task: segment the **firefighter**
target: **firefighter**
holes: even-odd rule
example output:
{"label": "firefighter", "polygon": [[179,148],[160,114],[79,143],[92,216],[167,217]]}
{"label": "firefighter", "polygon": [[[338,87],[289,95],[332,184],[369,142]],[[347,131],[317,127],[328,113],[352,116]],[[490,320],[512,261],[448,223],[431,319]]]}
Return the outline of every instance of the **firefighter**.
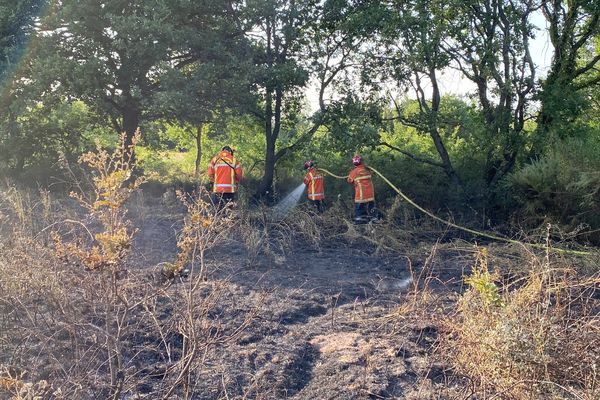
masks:
{"label": "firefighter", "polygon": [[307,187],[308,199],[311,204],[319,213],[323,212],[324,207],[323,202],[325,197],[324,193],[323,176],[321,172],[315,168],[315,162],[311,160],[307,160],[304,164],[304,170],[308,170],[304,178],[304,183]]}
{"label": "firefighter", "polygon": [[213,184],[213,200],[219,209],[223,206],[231,204],[235,198],[235,194],[239,183],[243,176],[243,171],[241,165],[234,156],[234,150],[229,146],[224,146],[220,152],[212,158],[209,164],[207,173],[210,180]]}
{"label": "firefighter", "polygon": [[354,200],[355,204],[355,222],[365,222],[368,220],[376,220],[376,216],[374,214],[374,190],[371,171],[364,165],[361,155],[355,155],[352,159],[352,163],[355,167],[349,174],[347,179],[348,183],[354,184],[355,192]]}

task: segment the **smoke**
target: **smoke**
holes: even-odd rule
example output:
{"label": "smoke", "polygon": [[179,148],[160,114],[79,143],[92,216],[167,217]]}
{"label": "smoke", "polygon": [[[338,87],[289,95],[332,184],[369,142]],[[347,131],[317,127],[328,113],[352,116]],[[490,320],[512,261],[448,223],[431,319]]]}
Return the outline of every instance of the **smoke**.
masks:
{"label": "smoke", "polygon": [[401,280],[397,283],[397,288],[401,290],[403,290],[407,289],[409,285],[413,282],[413,280],[411,276],[408,277]]}

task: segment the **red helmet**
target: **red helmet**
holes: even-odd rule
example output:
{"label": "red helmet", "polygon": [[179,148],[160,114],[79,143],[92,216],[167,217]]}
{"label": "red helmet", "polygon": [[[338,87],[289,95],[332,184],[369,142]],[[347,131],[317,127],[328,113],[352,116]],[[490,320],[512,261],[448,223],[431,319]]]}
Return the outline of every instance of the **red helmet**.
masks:
{"label": "red helmet", "polygon": [[354,155],[352,159],[352,164],[356,166],[360,165],[362,162],[362,157],[359,155]]}
{"label": "red helmet", "polygon": [[307,160],[306,162],[305,160],[304,167],[302,168],[307,169],[314,166],[315,165],[314,161],[310,160]]}

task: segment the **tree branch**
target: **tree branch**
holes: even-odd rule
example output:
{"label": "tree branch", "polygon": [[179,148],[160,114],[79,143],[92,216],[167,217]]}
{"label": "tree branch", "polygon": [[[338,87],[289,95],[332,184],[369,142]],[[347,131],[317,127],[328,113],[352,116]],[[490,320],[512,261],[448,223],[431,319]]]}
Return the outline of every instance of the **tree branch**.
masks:
{"label": "tree branch", "polygon": [[575,71],[575,77],[577,77],[581,75],[594,68],[596,64],[600,61],[600,54],[598,54],[584,66],[580,68]]}
{"label": "tree branch", "polygon": [[411,153],[407,151],[392,145],[386,142],[380,142],[378,145],[384,146],[389,148],[402,154],[416,161],[441,168],[445,168],[445,167],[442,163],[432,160],[425,158],[420,157]]}

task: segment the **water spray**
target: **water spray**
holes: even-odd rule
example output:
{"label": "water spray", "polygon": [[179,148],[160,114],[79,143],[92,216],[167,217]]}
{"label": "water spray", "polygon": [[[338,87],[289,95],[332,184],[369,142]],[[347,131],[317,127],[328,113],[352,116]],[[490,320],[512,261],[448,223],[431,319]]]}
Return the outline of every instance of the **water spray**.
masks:
{"label": "water spray", "polygon": [[305,188],[305,184],[301,182],[301,184],[288,194],[278,203],[273,207],[273,211],[274,219],[280,220],[286,217],[292,209],[297,205],[301,198]]}

